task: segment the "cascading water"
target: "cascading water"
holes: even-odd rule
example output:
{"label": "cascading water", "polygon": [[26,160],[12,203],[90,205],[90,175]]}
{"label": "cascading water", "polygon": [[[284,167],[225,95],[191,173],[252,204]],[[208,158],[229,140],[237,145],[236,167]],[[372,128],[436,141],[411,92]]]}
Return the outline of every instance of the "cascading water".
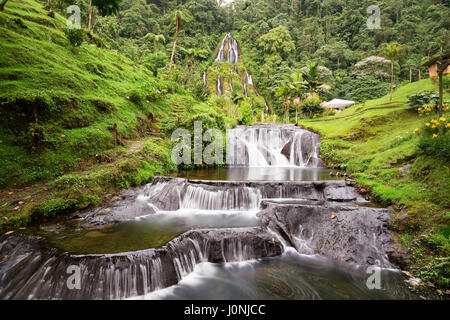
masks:
{"label": "cascading water", "polygon": [[319,136],[313,133],[299,128],[293,125],[262,124],[248,127],[244,126],[239,126],[227,132],[227,140],[229,144],[229,155],[228,164],[232,166],[267,167],[320,167],[321,163],[318,145],[320,140]]}
{"label": "cascading water", "polygon": [[[279,256],[285,251],[292,254],[322,255],[334,259],[364,266],[380,261],[383,267],[392,268],[388,257],[391,240],[388,229],[389,211],[385,209],[363,207],[368,202],[344,181],[226,181],[192,180],[178,178],[156,177],[153,182],[137,191],[137,195],[129,200],[121,199],[106,215],[104,209],[81,214],[82,228],[90,228],[104,224],[130,220],[143,221],[147,218],[163,219],[174,217],[173,224],[180,224],[180,216],[189,220],[191,215],[200,214],[202,220],[214,219],[216,225],[202,224],[193,219],[184,230],[152,249],[115,254],[73,255],[41,244],[43,239],[16,234],[0,237],[0,257],[7,257],[0,261],[0,299],[118,299],[138,296],[175,285],[194,272],[198,265],[221,262],[229,266],[230,263]],[[318,135],[291,125],[261,124],[248,127],[241,126],[229,131],[228,141],[235,152],[230,153],[231,166],[260,166],[272,170],[277,167],[312,168],[321,166]],[[66,286],[67,268],[74,265],[81,267],[82,290],[71,290]],[[237,49],[237,44],[227,37],[222,44],[228,42]],[[233,62],[238,56],[235,51],[230,57]],[[218,55],[228,58],[224,51],[219,51]],[[221,221],[225,215],[234,216]],[[245,82],[252,83],[251,75]]]}
{"label": "cascading water", "polygon": [[[248,90],[249,86],[255,88],[253,77],[247,72],[245,72],[245,76],[241,77],[238,70],[236,65],[241,59],[241,52],[238,43],[232,36],[229,32],[222,40],[214,60],[214,63],[221,63],[226,62],[234,65],[234,73],[240,77],[245,97],[249,96]],[[219,74],[216,84],[216,94],[219,96],[223,96],[222,81]],[[229,80],[229,88],[231,92],[233,89],[231,78]],[[207,74],[204,74],[203,76],[205,84],[206,82]],[[219,68],[219,65],[216,66]]]}
{"label": "cascading water", "polygon": [[221,79],[220,75],[218,75],[216,87],[217,94],[219,97],[222,96],[223,92],[222,94],[222,88]]}
{"label": "cascading water", "polygon": [[207,85],[207,72],[206,70],[203,74],[203,82],[206,87]]}
{"label": "cascading water", "polygon": [[226,34],[222,41],[215,59],[214,62],[227,62],[233,64],[235,64],[240,61],[240,52],[239,47],[237,42],[232,36],[229,32],[228,34]]}

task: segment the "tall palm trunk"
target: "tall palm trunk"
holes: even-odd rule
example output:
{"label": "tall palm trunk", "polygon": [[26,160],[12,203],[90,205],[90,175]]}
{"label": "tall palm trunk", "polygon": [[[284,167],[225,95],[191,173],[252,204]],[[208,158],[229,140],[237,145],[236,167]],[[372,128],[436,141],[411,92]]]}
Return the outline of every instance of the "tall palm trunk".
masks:
{"label": "tall palm trunk", "polygon": [[88,11],[89,9],[88,25],[88,30],[92,30],[93,26],[93,11],[92,0],[89,3],[89,7]]}
{"label": "tall palm trunk", "polygon": [[443,72],[439,72],[438,74],[439,78],[439,117],[442,117],[443,115]]}
{"label": "tall palm trunk", "polygon": [[177,24],[176,31],[174,41],[171,57],[170,62],[169,68],[168,72],[167,77],[168,78],[171,72],[173,64],[175,52],[177,41],[177,39],[179,31],[179,27]]}
{"label": "tall palm trunk", "polygon": [[392,59],[391,62],[391,75],[390,92],[390,101],[392,101],[393,88],[394,74],[394,63]]}

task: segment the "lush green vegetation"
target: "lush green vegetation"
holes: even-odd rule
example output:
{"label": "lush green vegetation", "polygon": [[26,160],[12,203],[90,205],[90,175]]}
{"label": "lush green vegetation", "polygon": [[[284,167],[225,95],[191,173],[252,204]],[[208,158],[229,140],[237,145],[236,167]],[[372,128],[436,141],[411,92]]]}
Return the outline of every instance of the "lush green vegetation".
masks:
{"label": "lush green vegetation", "polygon": [[[441,50],[447,52],[449,35],[449,2],[432,0],[345,1],[289,0],[236,0],[232,5],[218,6],[216,0],[130,0],[96,1],[80,0],[11,0],[1,2],[4,7],[0,15],[0,230],[19,227],[66,212],[71,212],[111,200],[124,189],[148,182],[154,175],[177,169],[170,161],[170,134],[178,127],[193,129],[194,121],[203,121],[204,130],[211,128],[223,130],[234,125],[268,121],[297,122],[320,133],[322,137],[321,152],[328,165],[345,171],[377,201],[395,210],[392,229],[398,232],[401,243],[410,249],[411,257],[408,267],[413,273],[444,287],[449,287],[449,231],[450,135],[448,127],[449,111],[437,117],[438,88],[428,79],[409,84],[410,68],[419,69],[426,78],[428,71],[422,64]],[[242,58],[236,65],[213,62],[221,41],[228,31],[239,41]],[[351,99],[359,103],[339,113],[324,112],[319,102],[333,98]],[[81,9],[81,29],[67,29],[65,8],[76,3]],[[367,8],[370,4],[381,7],[382,29],[366,28]],[[241,79],[251,73],[256,87],[246,98]],[[218,74],[231,80],[223,85],[224,94],[218,98],[215,91]],[[448,101],[448,77],[444,77],[444,101]],[[266,100],[270,106],[271,116],[265,114]],[[206,69],[208,76],[205,84],[202,79]]]}
{"label": "lush green vegetation", "polygon": [[[448,146],[449,135],[443,132],[441,137],[433,138],[437,131],[428,132],[427,125],[437,118],[435,113],[418,114],[415,109],[411,110],[407,108],[408,97],[425,89],[436,91],[437,86],[428,79],[405,85],[394,91],[392,101],[389,94],[382,98],[369,101],[363,104],[353,106],[333,116],[310,120],[300,120],[301,124],[318,132],[322,137],[321,149],[322,157],[330,167],[337,168],[354,177],[360,188],[371,194],[371,198],[385,206],[392,206],[394,212],[391,228],[398,233],[403,245],[410,249],[411,257],[409,270],[424,279],[432,281],[446,287],[450,284],[450,271],[448,258],[450,251],[450,241],[448,235],[448,227],[450,220],[450,201],[446,192],[450,187],[450,154]],[[446,111],[445,116],[448,120],[450,112]]]}
{"label": "lush green vegetation", "polygon": [[[150,180],[154,174],[176,169],[170,161],[170,135],[163,134],[201,115],[217,122],[222,130],[235,120],[224,118],[215,105],[204,105],[174,81],[166,81],[155,78],[152,70],[96,42],[74,46],[65,26],[66,20],[58,14],[51,18],[41,3],[30,0],[10,2],[0,17],[1,40],[0,79],[0,187],[4,188],[0,193],[0,214],[2,218],[0,228],[18,227],[43,217],[50,217],[62,212],[73,211],[97,204],[123,189],[142,184]],[[89,39],[96,39],[92,33],[81,31]]]}

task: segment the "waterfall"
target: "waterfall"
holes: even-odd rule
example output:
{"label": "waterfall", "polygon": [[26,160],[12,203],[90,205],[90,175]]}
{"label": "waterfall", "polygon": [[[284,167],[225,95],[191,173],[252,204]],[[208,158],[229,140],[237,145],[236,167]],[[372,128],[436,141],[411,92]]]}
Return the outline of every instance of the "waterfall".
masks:
{"label": "waterfall", "polygon": [[230,76],[229,81],[229,89],[231,93],[233,90],[232,78]]}
{"label": "waterfall", "polygon": [[222,94],[222,89],[221,78],[219,74],[217,80],[217,86],[216,84],[217,90],[217,94],[218,96],[222,96],[223,92]]}
{"label": "waterfall", "polygon": [[212,189],[214,190],[209,190],[201,186],[186,185],[185,191],[180,205],[181,209],[191,209],[214,210],[253,210],[258,209],[262,197],[260,191],[253,188],[245,187],[230,188],[222,190]]}
{"label": "waterfall", "polygon": [[270,113],[269,105],[268,104],[266,100],[264,98],[265,106],[265,115],[269,115]]}
{"label": "waterfall", "polygon": [[219,50],[214,61],[215,62],[228,62],[234,64],[235,64],[239,61],[240,57],[240,53],[238,44],[236,40],[234,39],[230,33],[228,33],[223,39],[219,48]]}
{"label": "waterfall", "polygon": [[247,84],[253,86],[254,86],[252,75],[251,76],[248,72],[246,75],[247,79]]}
{"label": "waterfall", "polygon": [[321,167],[321,162],[319,156],[319,144],[320,140],[317,134],[301,129],[293,125],[261,124],[247,127],[243,126],[239,126],[227,132],[227,140],[229,144],[228,164],[234,166],[263,167]]}
{"label": "waterfall", "polygon": [[206,70],[203,74],[203,81],[205,86],[207,86],[207,72]]}

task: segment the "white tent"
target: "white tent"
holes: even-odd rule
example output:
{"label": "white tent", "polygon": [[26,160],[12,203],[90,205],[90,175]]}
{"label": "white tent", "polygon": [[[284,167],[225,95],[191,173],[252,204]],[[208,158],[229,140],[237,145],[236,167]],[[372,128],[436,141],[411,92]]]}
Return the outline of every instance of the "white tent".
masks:
{"label": "white tent", "polygon": [[321,105],[325,108],[332,109],[336,109],[340,111],[345,107],[350,106],[355,104],[355,102],[353,101],[338,99],[334,99],[328,102],[325,102]]}

